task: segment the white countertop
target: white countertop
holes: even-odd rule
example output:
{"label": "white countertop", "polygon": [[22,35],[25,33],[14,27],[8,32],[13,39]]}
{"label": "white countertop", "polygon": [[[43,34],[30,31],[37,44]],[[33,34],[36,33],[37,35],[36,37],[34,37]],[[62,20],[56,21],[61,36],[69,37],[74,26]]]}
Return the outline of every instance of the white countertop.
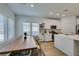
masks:
{"label": "white countertop", "polygon": [[61,34],[57,34],[57,35],[66,37],[67,38],[73,39],[74,40],[79,41],[79,35],[69,35]]}

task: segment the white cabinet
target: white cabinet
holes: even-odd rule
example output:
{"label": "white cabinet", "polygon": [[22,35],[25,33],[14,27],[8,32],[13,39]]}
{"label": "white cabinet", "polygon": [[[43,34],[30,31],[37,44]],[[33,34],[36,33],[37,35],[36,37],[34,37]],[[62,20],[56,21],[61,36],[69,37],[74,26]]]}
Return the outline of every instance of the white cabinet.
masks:
{"label": "white cabinet", "polygon": [[58,48],[60,50],[66,54],[66,55],[70,55],[70,56],[74,55],[74,41],[72,39],[64,37],[64,36],[55,35],[54,38],[55,36],[54,43],[54,47]]}
{"label": "white cabinet", "polygon": [[50,33],[46,33],[45,36],[45,41],[52,41],[52,34]]}
{"label": "white cabinet", "polygon": [[75,34],[76,32],[75,33],[76,29],[76,17],[74,16],[66,16],[62,18],[61,21],[62,26],[61,29],[62,27],[62,32],[66,34],[70,33],[71,34]]}
{"label": "white cabinet", "polygon": [[62,39],[60,36],[56,36],[55,34],[54,39],[54,47],[55,47],[61,50],[62,46],[61,47],[62,43],[61,45]]}
{"label": "white cabinet", "polygon": [[52,41],[52,33],[49,33],[50,29],[49,31],[48,29],[44,35],[45,37],[45,41]]}
{"label": "white cabinet", "polygon": [[71,39],[63,37],[63,41],[62,39],[63,43],[62,42],[63,47],[63,50],[61,50],[65,53],[67,54],[65,55],[74,55],[74,44],[73,46],[74,42],[72,39]]}

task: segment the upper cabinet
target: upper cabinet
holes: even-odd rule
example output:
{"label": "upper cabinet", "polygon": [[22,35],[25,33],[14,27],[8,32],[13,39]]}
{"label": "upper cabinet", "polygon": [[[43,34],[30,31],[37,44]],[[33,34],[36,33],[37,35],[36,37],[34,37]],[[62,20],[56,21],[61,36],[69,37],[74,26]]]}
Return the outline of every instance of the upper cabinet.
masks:
{"label": "upper cabinet", "polygon": [[66,16],[61,19],[62,25],[62,32],[65,34],[76,34],[76,16]]}

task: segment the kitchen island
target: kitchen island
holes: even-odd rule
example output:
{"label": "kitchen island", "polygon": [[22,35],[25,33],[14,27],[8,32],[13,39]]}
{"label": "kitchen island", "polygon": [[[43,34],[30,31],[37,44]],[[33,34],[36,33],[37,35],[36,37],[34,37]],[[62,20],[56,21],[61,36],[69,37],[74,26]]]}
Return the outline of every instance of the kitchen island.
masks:
{"label": "kitchen island", "polygon": [[54,47],[65,53],[66,55],[73,56],[78,56],[79,54],[79,35],[70,35],[60,34],[56,34],[58,35],[54,35]]}

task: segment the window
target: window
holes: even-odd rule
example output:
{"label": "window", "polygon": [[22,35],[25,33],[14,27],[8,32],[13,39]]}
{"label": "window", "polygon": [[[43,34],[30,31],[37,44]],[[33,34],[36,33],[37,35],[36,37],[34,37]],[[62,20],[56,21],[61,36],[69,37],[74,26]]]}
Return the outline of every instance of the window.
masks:
{"label": "window", "polygon": [[32,23],[32,35],[39,35],[39,24],[37,23]]}
{"label": "window", "polygon": [[37,23],[23,23],[23,33],[26,32],[27,32],[27,35],[29,36],[33,35],[31,36],[35,35],[39,35],[39,24]]}
{"label": "window", "polygon": [[30,35],[30,23],[23,23],[23,33],[26,32],[29,37]]}
{"label": "window", "polygon": [[0,43],[4,41],[4,18],[1,14],[0,17]]}
{"label": "window", "polygon": [[1,43],[5,41],[13,38],[14,36],[14,19],[12,19],[0,14],[0,43]]}

